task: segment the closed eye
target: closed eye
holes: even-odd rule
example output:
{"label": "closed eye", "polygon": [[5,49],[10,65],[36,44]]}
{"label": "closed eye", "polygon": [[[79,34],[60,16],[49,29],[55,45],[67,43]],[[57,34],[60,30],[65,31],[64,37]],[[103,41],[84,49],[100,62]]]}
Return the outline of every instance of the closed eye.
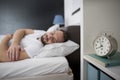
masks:
{"label": "closed eye", "polygon": [[52,38],[52,42],[56,43],[57,41],[53,36]]}

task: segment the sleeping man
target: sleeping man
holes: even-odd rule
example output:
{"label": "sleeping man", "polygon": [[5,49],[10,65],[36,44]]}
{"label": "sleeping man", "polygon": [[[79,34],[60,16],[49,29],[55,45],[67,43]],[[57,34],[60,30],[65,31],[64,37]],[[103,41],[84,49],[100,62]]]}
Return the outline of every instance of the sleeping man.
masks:
{"label": "sleeping man", "polygon": [[66,32],[62,30],[58,30],[51,32],[46,32],[42,30],[38,30],[26,29],[18,29],[20,30],[16,30],[16,31],[13,35],[9,34],[4,37],[1,41],[0,46],[0,62],[4,62],[13,61],[22,60],[27,58],[31,58],[38,54],[39,50],[45,45],[55,43],[59,43],[67,41],[67,36]]}

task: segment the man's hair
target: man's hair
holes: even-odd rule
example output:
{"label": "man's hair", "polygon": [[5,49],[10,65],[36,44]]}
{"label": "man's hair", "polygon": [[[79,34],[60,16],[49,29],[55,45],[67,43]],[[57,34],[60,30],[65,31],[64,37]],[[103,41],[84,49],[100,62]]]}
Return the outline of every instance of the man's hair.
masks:
{"label": "man's hair", "polygon": [[64,40],[63,42],[69,41],[68,40],[68,35],[67,31],[66,31],[62,29],[59,30],[63,32],[63,36]]}

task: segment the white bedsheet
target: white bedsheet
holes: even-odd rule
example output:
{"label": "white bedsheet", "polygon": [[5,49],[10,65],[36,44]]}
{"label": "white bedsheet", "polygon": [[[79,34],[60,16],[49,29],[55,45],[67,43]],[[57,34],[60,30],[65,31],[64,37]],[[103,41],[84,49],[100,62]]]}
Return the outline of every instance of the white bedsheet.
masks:
{"label": "white bedsheet", "polygon": [[14,62],[10,62],[0,63],[0,79],[5,79],[10,78],[8,79],[13,78],[25,77],[34,76],[43,75],[50,74],[63,73],[67,73],[69,68],[68,63],[65,57],[53,57],[51,58],[39,58],[27,59],[19,61]]}

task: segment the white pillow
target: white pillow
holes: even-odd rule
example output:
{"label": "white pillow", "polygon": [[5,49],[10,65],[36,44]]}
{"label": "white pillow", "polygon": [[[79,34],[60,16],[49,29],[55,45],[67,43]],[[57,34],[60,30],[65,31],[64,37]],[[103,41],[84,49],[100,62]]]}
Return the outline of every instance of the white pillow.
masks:
{"label": "white pillow", "polygon": [[49,28],[48,28],[47,32],[51,32],[59,29],[61,27],[57,24],[55,25],[54,25]]}
{"label": "white pillow", "polygon": [[48,57],[56,57],[60,56],[58,57],[62,56],[66,56],[70,54],[79,48],[79,45],[76,43],[70,40],[66,41],[68,42],[60,43],[56,43],[45,45],[41,50],[40,48],[39,55],[35,56],[35,58]]}

